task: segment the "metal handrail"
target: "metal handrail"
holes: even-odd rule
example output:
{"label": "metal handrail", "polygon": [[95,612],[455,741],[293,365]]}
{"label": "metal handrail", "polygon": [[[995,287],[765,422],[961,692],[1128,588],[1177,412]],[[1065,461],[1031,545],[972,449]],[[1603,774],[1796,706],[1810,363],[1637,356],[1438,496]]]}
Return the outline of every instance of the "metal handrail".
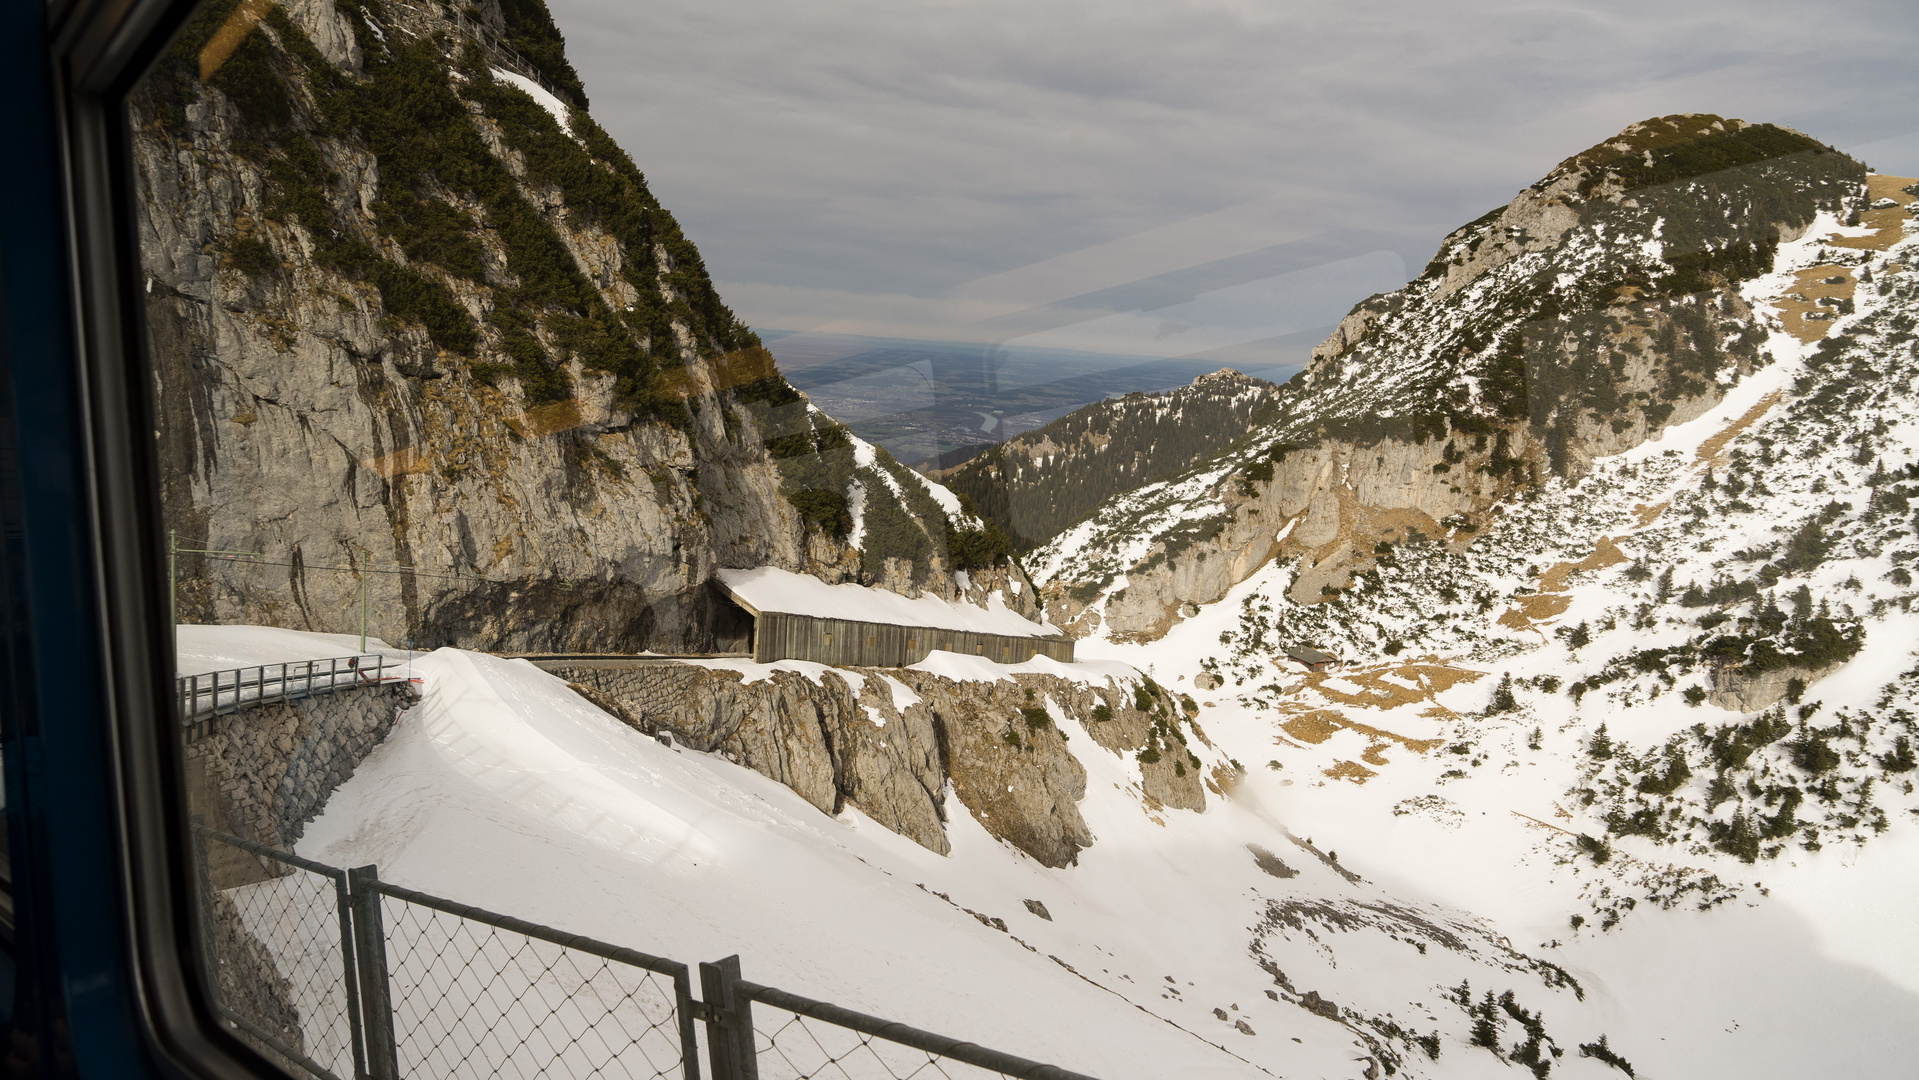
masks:
{"label": "metal handrail", "polygon": [[176,702],[182,723],[192,728],[215,716],[233,713],[249,707],[302,698],[339,689],[383,683],[393,679],[387,673],[387,658],[377,652],[322,660],[296,661],[180,676],[176,680]]}
{"label": "metal handrail", "polygon": [[534,923],[526,920],[438,897],[383,881],[373,881],[368,884],[382,895],[599,957],[685,980],[690,991],[689,966],[679,962]]}
{"label": "metal handrail", "polygon": [[566,104],[573,105],[571,95],[554,86],[529,59],[485,25],[468,18],[457,10],[454,14],[455,27],[481,48],[490,62],[532,81]]}
{"label": "metal handrail", "polygon": [[299,856],[291,852],[258,843],[214,829],[195,820],[190,827],[196,833],[251,854],[307,871],[343,883],[347,880],[346,871]]}
{"label": "metal handrail", "polygon": [[361,884],[377,894],[607,960],[663,975],[672,979],[681,1052],[681,1069],[684,1080],[699,1080],[700,1073],[696,1048],[695,1024],[701,1009],[693,995],[690,968],[686,964],[593,939],[378,880],[376,875],[368,875]]}
{"label": "metal handrail", "polygon": [[321,1080],[343,1080],[336,1074],[235,1011],[216,1001],[213,1006],[216,1014],[287,1059],[301,1066]]}
{"label": "metal handrail", "polygon": [[902,1045],[1023,1080],[1096,1080],[1086,1075],[892,1021],[872,1016],[775,988],[740,980],[733,983],[734,993],[744,998]]}

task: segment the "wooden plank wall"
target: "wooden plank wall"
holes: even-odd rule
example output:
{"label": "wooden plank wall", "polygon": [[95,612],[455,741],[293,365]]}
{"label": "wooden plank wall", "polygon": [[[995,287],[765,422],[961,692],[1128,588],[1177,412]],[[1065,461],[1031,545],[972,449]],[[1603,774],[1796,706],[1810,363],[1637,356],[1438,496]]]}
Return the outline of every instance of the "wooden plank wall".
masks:
{"label": "wooden plank wall", "polygon": [[797,659],[837,666],[906,666],[920,661],[935,650],[982,656],[1000,663],[1021,663],[1040,653],[1067,664],[1073,661],[1073,641],[1063,637],[1027,637],[922,628],[767,612],[756,618],[753,659],[762,663],[780,659]]}

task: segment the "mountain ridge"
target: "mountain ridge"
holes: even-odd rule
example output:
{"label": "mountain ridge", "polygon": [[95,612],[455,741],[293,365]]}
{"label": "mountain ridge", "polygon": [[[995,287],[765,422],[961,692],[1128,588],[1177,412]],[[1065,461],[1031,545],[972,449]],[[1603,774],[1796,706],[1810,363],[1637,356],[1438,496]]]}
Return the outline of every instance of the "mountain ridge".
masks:
{"label": "mountain ridge", "polygon": [[1680,155],[1669,148],[1734,141],[1758,131],[1765,147],[1795,149],[1724,170],[1631,189],[1573,158],[1506,205],[1449,235],[1424,274],[1397,292],[1362,300],[1314,354],[1314,361],[1284,389],[1279,420],[1248,436],[1254,446],[1190,466],[1182,475],[1117,498],[1031,558],[1056,623],[1151,638],[1276,555],[1309,556],[1297,598],[1309,602],[1364,570],[1376,543],[1467,526],[1505,495],[1544,476],[1576,474],[1594,457],[1636,446],[1659,430],[1705,412],[1731,381],[1759,366],[1764,334],[1737,285],[1769,269],[1780,242],[1802,234],[1822,211],[1844,218],[1863,207],[1863,165],[1799,135],[1781,145],[1768,126],[1703,116],[1650,120],[1589,151],[1656,137],[1681,161],[1721,160],[1713,154]]}
{"label": "mountain ridge", "polygon": [[998,523],[1018,551],[1031,550],[1098,507],[1105,499],[1181,470],[1230,446],[1242,429],[1258,425],[1273,405],[1275,385],[1228,368],[1199,377],[1187,386],[1151,394],[1137,392],[1087,405],[1038,429],[992,445],[953,467],[928,474],[967,498],[982,514]]}

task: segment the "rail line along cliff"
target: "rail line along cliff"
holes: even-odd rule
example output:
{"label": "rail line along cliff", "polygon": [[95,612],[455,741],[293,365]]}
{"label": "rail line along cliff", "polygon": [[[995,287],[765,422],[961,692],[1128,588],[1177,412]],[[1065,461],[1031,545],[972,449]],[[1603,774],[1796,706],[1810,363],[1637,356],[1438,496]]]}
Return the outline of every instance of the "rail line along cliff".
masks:
{"label": "rail line along cliff", "polygon": [[[365,609],[372,631],[395,641],[521,650],[705,651],[726,628],[709,581],[714,568],[768,566],[946,596],[1004,589],[1012,573],[997,535],[951,497],[818,412],[786,384],[757,338],[717,297],[699,255],[628,156],[593,120],[552,21],[538,0],[453,9],[351,0],[215,0],[197,14],[134,102],[135,149],[150,331],[158,364],[163,500],[176,529],[179,618],[346,631]],[[1026,587],[1004,597],[1030,614],[1035,593]]]}

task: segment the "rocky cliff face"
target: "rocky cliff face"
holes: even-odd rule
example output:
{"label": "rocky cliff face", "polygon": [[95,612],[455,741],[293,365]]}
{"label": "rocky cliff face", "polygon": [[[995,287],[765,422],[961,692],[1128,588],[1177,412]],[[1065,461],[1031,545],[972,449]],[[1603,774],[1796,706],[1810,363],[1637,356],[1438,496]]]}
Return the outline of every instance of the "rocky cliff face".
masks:
{"label": "rocky cliff face", "polygon": [[706,582],[715,567],[764,565],[953,596],[952,569],[995,564],[992,551],[949,552],[980,533],[978,522],[930,487],[873,496],[889,510],[865,540],[841,523],[862,462],[837,471],[817,463],[850,446],[842,431],[785,384],[756,338],[719,302],[696,252],[623,151],[586,115],[584,94],[538,1],[450,11],[361,0],[301,0],[284,4],[215,2],[202,11],[135,100],[135,146],[165,505],[178,540],[180,620],[262,623],[328,631],[368,630],[395,642],[561,652],[711,649],[725,617]]}
{"label": "rocky cliff face", "polygon": [[1032,556],[1053,620],[1084,635],[1102,626],[1118,639],[1151,639],[1273,558],[1300,559],[1293,599],[1314,602],[1372,567],[1375,547],[1405,538],[1468,534],[1501,496],[1548,475],[1577,475],[1594,457],[1621,452],[1705,411],[1757,363],[1764,335],[1738,284],[1770,269],[1780,240],[1800,236],[1821,210],[1843,217],[1864,205],[1863,165],[1793,132],[1707,116],[1679,116],[1644,122],[1569,160],[1509,204],[1450,235],[1420,280],[1359,304],[1320,348],[1306,373],[1279,393],[1277,417],[1232,451],[1164,482],[1115,498]]}
{"label": "rocky cliff face", "polygon": [[[834,669],[813,677],[785,670],[712,668],[689,662],[599,662],[542,664],[596,704],[648,734],[666,732],[694,750],[720,753],[793,789],[825,813],[839,814],[849,803],[887,827],[942,855],[951,849],[945,834],[949,793],[993,834],[1048,866],[1066,866],[1095,841],[1077,807],[1086,790],[1086,771],[1075,753],[1107,753],[1135,759],[1141,770],[1136,792],[1148,808],[1205,809],[1207,785],[1195,747],[1211,748],[1192,717],[1190,698],[1182,701],[1144,681],[1083,682],[1047,674],[1017,673],[996,681],[961,681],[911,669]],[[1097,748],[1069,748],[1069,729],[1089,732]]]}

